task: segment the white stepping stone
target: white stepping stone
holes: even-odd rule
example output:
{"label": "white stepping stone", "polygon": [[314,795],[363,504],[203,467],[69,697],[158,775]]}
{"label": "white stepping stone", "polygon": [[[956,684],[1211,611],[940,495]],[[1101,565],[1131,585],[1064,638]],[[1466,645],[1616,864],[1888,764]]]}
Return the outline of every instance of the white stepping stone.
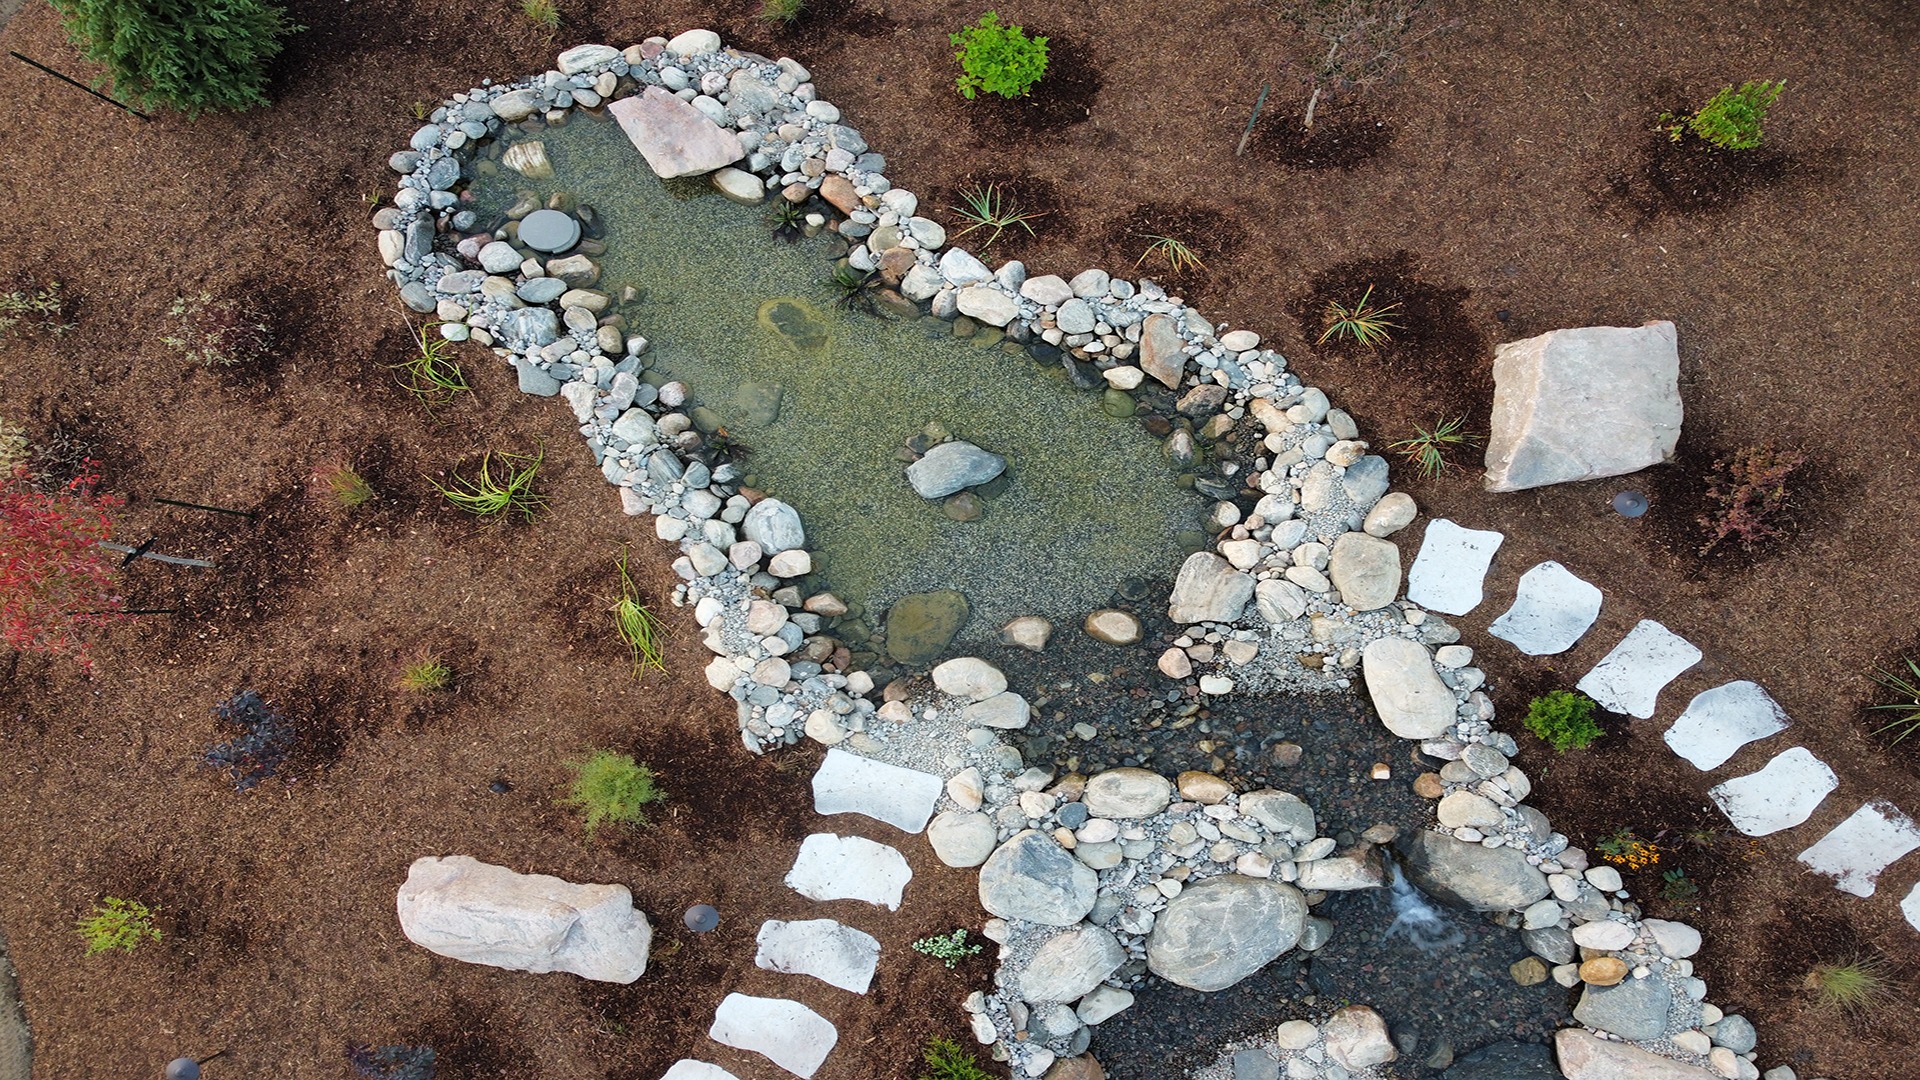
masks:
{"label": "white stepping stone", "polygon": [[1595,622],[1602,608],[1603,596],[1599,588],[1577,577],[1556,561],[1547,561],[1532,567],[1521,577],[1513,605],[1490,625],[1489,633],[1512,643],[1525,655],[1554,655],[1570,649]]}
{"label": "white stepping stone", "polygon": [[821,815],[857,813],[879,820],[911,834],[923,832],[944,789],[942,777],[852,754],[836,747],[828,750],[826,758],[812,780],[816,810]]}
{"label": "white stepping stone", "polygon": [[785,881],[792,889],[813,900],[856,899],[898,911],[904,887],[913,875],[904,857],[894,848],[859,837],[845,837],[818,832],[807,837]]}
{"label": "white stepping stone", "polygon": [[1901,909],[1905,918],[1916,930],[1920,930],[1920,883],[1917,883],[1902,902]]}
{"label": "white stepping stone", "polygon": [[1833,770],[1804,747],[1794,747],[1777,755],[1759,771],[1723,782],[1709,790],[1709,795],[1736,828],[1749,836],[1763,836],[1803,824],[1839,782]]}
{"label": "white stepping stone", "polygon": [[691,1059],[682,1059],[674,1064],[660,1080],[739,1080],[733,1074],[716,1065]]}
{"label": "white stepping stone", "polygon": [[776,998],[761,998],[730,992],[718,1008],[708,1035],[716,1042],[763,1055],[786,1071],[803,1078],[810,1078],[825,1060],[837,1041],[839,1033],[833,1024],[799,1002]]}
{"label": "white stepping stone", "polygon": [[1671,728],[1663,735],[1667,745],[1701,771],[1709,771],[1722,765],[1743,746],[1785,730],[1791,722],[1781,707],[1755,682],[1739,680],[1697,694]]}
{"label": "white stepping stone", "polygon": [[1618,645],[1578,682],[1577,688],[1607,709],[1642,719],[1650,718],[1655,710],[1659,692],[1677,676],[1698,662],[1703,654],[1695,647],[1657,622],[1642,619]]}
{"label": "white stepping stone", "polygon": [[1505,538],[1501,532],[1464,529],[1448,519],[1435,519],[1429,524],[1419,553],[1408,575],[1407,598],[1425,609],[1453,615],[1466,615],[1483,601],[1483,582],[1494,555]]}
{"label": "white stepping stone", "polygon": [[790,922],[771,920],[764,922],[757,935],[756,965],[765,970],[811,976],[838,988],[862,995],[866,994],[877,967],[881,944],[872,936],[830,918]]}
{"label": "white stepping stone", "polygon": [[1815,872],[1835,877],[1838,890],[1862,897],[1874,895],[1876,878],[1886,867],[1920,847],[1920,828],[1894,805],[1883,800],[1874,800],[1864,805],[1820,840],[1798,855],[1797,859]]}

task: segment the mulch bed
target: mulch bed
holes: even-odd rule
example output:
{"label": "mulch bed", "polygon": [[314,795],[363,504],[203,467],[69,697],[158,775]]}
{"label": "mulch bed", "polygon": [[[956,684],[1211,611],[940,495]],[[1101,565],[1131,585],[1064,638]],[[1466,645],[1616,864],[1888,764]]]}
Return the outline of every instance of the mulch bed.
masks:
{"label": "mulch bed", "polygon": [[[374,257],[370,197],[392,190],[384,160],[417,126],[413,104],[548,65],[559,47],[708,25],[751,48],[796,54],[910,189],[933,196],[985,177],[1031,178],[1066,204],[1045,245],[1005,242],[1036,274],[1129,269],[1108,227],[1154,205],[1236,227],[1191,288],[1210,316],[1260,331],[1382,446],[1443,415],[1475,411],[1490,345],[1564,326],[1676,321],[1689,425],[1713,433],[1711,451],[1770,440],[1808,453],[1821,495],[1798,535],[1753,559],[1698,560],[1605,509],[1612,492],[1652,478],[1489,497],[1466,469],[1406,485],[1428,513],[1509,534],[1482,610],[1462,621],[1499,684],[1569,685],[1640,617],[1658,617],[1708,656],[1662,696],[1663,717],[1719,681],[1758,677],[1797,720],[1789,736],[1837,766],[1846,781],[1805,828],[1677,859],[1697,878],[1713,1000],[1759,1021],[1766,1055],[1811,1076],[1890,1077],[1910,1072],[1911,1035],[1881,1020],[1835,1021],[1798,990],[1806,965],[1863,950],[1910,955],[1913,937],[1895,908],[1920,866],[1898,864],[1864,902],[1798,872],[1792,856],[1872,795],[1920,812],[1915,753],[1880,749],[1861,710],[1878,695],[1867,676],[1914,650],[1920,541],[1908,524],[1920,491],[1909,355],[1920,317],[1892,296],[1912,272],[1911,178],[1920,167],[1908,86],[1920,23],[1895,0],[1777,10],[1744,23],[1704,0],[1648,12],[1627,0],[1476,8],[1394,87],[1323,113],[1302,158],[1278,97],[1244,158],[1232,153],[1256,95],[1304,45],[1265,7],[1034,4],[1008,16],[1055,40],[1056,75],[1030,103],[961,102],[952,90],[954,10],[910,0],[824,4],[789,31],[761,23],[757,5],[571,3],[552,42],[497,0],[295,0],[299,23],[267,111],[140,124],[17,64],[0,69],[0,89],[24,105],[5,120],[14,263],[68,284],[81,324],[67,339],[5,342],[0,394],[8,418],[89,440],[132,505],[122,528],[222,563],[214,572],[141,567],[131,578],[140,604],[182,608],[108,633],[95,680],[34,657],[7,665],[0,689],[0,835],[17,855],[0,868],[0,910],[48,1076],[147,1075],[176,1053],[231,1049],[221,1066],[248,1075],[342,1077],[341,1042],[434,1041],[454,1074],[655,1077],[703,1036],[724,991],[796,993],[842,1027],[822,1080],[915,1076],[914,1048],[929,1034],[963,1034],[957,1000],[989,974],[981,963],[951,975],[908,951],[911,938],[978,920],[970,875],[942,871],[908,841],[918,872],[902,913],[807,903],[782,888],[809,770],[805,754],[757,761],[736,748],[731,710],[699,677],[704,652],[675,612],[668,673],[635,680],[603,636],[582,629],[614,588],[611,555],[627,541],[656,607],[672,584],[646,523],[623,518],[556,404],[523,398],[489,356],[465,353],[479,392],[429,416],[391,383],[409,331]],[[411,858],[456,851],[587,881],[624,881],[661,927],[655,972],[625,990],[446,963],[400,941],[391,900]],[[1615,829],[1687,829],[1715,779],[1755,768],[1786,740],[1749,748],[1712,776],[1667,753],[1647,720],[1578,755],[1522,757],[1555,823],[1586,844]],[[270,297],[283,348],[270,366],[229,376],[189,370],[145,334],[176,294],[201,290]],[[1479,634],[1525,566],[1554,557],[1608,591],[1602,623],[1569,655],[1529,660]],[[594,746],[628,747],[656,762],[674,799],[649,831],[588,845],[558,806],[564,761]],[[881,980],[863,1001],[749,966],[760,918],[841,916],[883,939]],[[195,763],[217,734],[209,708],[249,685],[323,736],[282,782],[238,796]],[[525,449],[545,441],[551,512],[537,524],[479,528],[441,508],[425,480],[484,448]],[[1703,99],[1728,78],[1727,57],[1789,83],[1761,154],[1736,161],[1649,132],[1660,109]],[[1403,251],[1407,310],[1434,322],[1378,356],[1314,348],[1321,291]],[[70,924],[97,897],[126,892],[160,901],[172,940],[129,956],[81,962]],[[347,460],[369,469],[387,502],[371,513],[342,517],[312,494],[315,473]],[[43,5],[7,26],[6,46],[88,76]],[[425,706],[391,687],[400,665],[433,648],[461,674],[447,703]],[[698,940],[677,931],[677,911],[700,900],[722,907],[722,931]],[[153,494],[259,510],[249,523],[160,509]],[[713,1051],[743,1078],[771,1080],[767,1064]]]}

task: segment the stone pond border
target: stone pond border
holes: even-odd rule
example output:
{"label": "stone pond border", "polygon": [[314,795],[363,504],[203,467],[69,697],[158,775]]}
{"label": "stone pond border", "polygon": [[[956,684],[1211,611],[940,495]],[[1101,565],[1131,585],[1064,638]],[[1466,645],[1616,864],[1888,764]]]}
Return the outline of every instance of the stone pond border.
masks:
{"label": "stone pond border", "polygon": [[[800,514],[776,498],[747,499],[734,469],[690,459],[701,443],[684,386],[643,381],[647,340],[610,315],[590,253],[541,257],[487,233],[459,190],[473,150],[517,120],[609,105],[660,175],[704,175],[736,201],[825,202],[807,220],[849,240],[849,262],[888,285],[881,302],[999,327],[1011,340],[1054,347],[1077,385],[1172,394],[1202,440],[1222,439],[1238,426],[1260,435],[1267,457],[1198,477],[1219,540],[1180,566],[1168,615],[1188,630],[1161,658],[1161,670],[1214,696],[1245,688],[1343,689],[1360,672],[1386,727],[1445,765],[1415,785],[1436,803],[1437,827],[1398,840],[1410,874],[1427,890],[1514,927],[1562,985],[1587,987],[1558,1043],[1563,1070],[1580,1080],[1656,1065],[1672,1080],[1758,1080],[1752,1026],[1711,1006],[1690,962],[1700,935],[1682,924],[1641,918],[1612,868],[1592,865],[1530,805],[1511,737],[1494,729],[1484,675],[1454,629],[1401,596],[1400,554],[1388,538],[1417,516],[1411,498],[1388,490],[1388,468],[1322,391],[1303,385],[1253,331],[1220,329],[1156,285],[1089,270],[1068,281],[1009,262],[994,271],[948,239],[832,104],[819,99],[803,65],[730,50],[708,29],[620,49],[591,43],[566,50],[546,73],[453,95],[389,162],[402,179],[392,205],[375,212],[379,253],[409,310],[438,317],[443,338],[486,345],[515,367],[523,392],[566,399],[626,514],[652,513],[658,537],[681,544],[675,604],[690,604],[710,650],[709,683],[736,699],[743,743],[756,754],[806,737],[855,755],[936,772],[929,840],[948,865],[981,865],[987,936],[1002,946],[995,992],[967,1000],[976,1035],[1022,1076],[1071,1076],[1088,1028],[1132,1003],[1124,984],[1168,967],[1166,923],[1193,923],[1200,897],[1242,888],[1299,911],[1294,946],[1316,947],[1334,928],[1306,912],[1316,892],[1380,886],[1387,835],[1374,831],[1346,853],[1316,831],[1311,808],[1284,792],[1234,792],[1215,776],[1115,770],[1087,779],[1028,767],[997,732],[1025,726],[1027,707],[982,660],[948,661],[930,689],[873,701],[874,683],[820,634],[845,605],[799,586],[811,569]],[[838,777],[833,806],[909,826],[926,815],[866,808]],[[1194,457],[1194,433],[1176,429],[1167,448],[1178,460]],[[1178,970],[1196,987],[1240,973]],[[1258,501],[1246,517],[1233,500],[1244,490]]]}

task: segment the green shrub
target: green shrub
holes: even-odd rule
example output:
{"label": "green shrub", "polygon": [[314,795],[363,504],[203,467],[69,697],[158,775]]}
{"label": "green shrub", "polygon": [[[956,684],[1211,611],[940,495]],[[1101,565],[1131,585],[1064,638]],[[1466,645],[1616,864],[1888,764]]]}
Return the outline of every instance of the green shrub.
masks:
{"label": "green shrub", "polygon": [[1684,119],[1670,113],[1661,115],[1661,128],[1676,142],[1688,131],[1718,148],[1733,150],[1754,149],[1762,144],[1762,126],[1766,113],[1784,89],[1785,81],[1756,80],[1747,82],[1738,88],[1727,86],[1714,95],[1703,107]]}
{"label": "green shrub", "polygon": [[568,764],[577,773],[568,797],[561,802],[584,812],[587,835],[591,836],[604,822],[629,825],[645,825],[644,806],[665,799],[667,795],[656,788],[652,771],[645,765],[637,763],[630,755],[601,750],[580,761]]}
{"label": "green shrub", "polygon": [[284,8],[259,0],[51,0],[85,59],[106,66],[105,77],[113,92],[137,106],[167,106],[193,116],[209,109],[243,109],[266,104],[267,63],[282,51],[284,36],[306,29],[289,20]]}
{"label": "green shrub", "polygon": [[77,931],[86,943],[88,957],[112,950],[132,951],[145,940],[159,941],[162,935],[152,924],[153,911],[141,902],[109,897],[93,908],[91,914],[75,923]]}
{"label": "green shrub", "polygon": [[938,1037],[928,1040],[922,1052],[927,1069],[918,1080],[994,1080],[993,1075],[980,1066],[975,1055],[953,1040]]}
{"label": "green shrub", "polygon": [[760,16],[762,20],[769,23],[790,24],[796,21],[805,10],[805,0],[764,0]]}
{"label": "green shrub", "polygon": [[1528,730],[1560,752],[1570,749],[1584,749],[1604,733],[1594,718],[1595,702],[1583,694],[1567,691],[1552,691],[1532,700],[1524,721]]}
{"label": "green shrub", "polygon": [[950,42],[962,50],[955,55],[964,70],[956,83],[960,93],[970,101],[981,90],[1008,98],[1023,96],[1044,74],[1048,63],[1047,37],[1027,37],[1021,26],[1002,26],[996,12],[989,10],[975,24],[950,35]]}

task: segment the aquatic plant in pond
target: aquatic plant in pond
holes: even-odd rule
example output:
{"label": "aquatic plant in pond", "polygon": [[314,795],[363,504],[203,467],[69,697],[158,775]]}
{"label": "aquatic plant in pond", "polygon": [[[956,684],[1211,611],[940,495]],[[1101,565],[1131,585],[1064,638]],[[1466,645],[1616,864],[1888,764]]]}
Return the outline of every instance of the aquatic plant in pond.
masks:
{"label": "aquatic plant in pond", "polygon": [[[833,302],[831,239],[771,244],[766,211],[730,203],[701,183],[655,180],[615,123],[574,114],[564,126],[536,129],[556,177],[534,181],[502,167],[496,156],[536,132],[530,124],[493,142],[475,164],[474,207],[494,223],[527,191],[543,203],[563,190],[594,210],[607,248],[597,290],[616,297],[631,286],[640,299],[608,308],[653,342],[644,382],[684,381],[694,395],[686,409],[703,432],[724,434],[745,485],[775,495],[801,512],[817,567],[808,584],[855,604],[851,617],[878,629],[878,615],[903,596],[952,589],[964,594],[974,617],[961,639],[981,640],[1013,616],[1036,613],[1075,624],[1130,578],[1168,576],[1194,542],[1202,504],[1137,423],[1104,414],[1100,395],[1067,387],[1058,359],[1043,364],[986,328],[957,339],[950,324],[838,310]],[[931,423],[1010,462],[1004,477],[976,491],[983,512],[977,520],[958,521],[908,487],[904,445]]]}

